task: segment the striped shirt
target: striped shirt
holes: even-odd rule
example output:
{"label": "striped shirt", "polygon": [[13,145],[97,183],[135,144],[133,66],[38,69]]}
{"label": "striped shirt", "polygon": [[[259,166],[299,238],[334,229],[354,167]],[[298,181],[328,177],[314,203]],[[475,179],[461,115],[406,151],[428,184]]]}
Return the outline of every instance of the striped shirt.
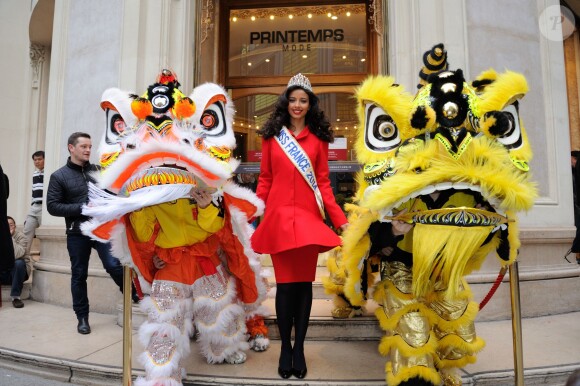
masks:
{"label": "striped shirt", "polygon": [[36,170],[33,175],[32,194],[32,202],[31,200],[32,205],[37,204],[42,204],[43,193],[43,189],[44,171],[42,170]]}

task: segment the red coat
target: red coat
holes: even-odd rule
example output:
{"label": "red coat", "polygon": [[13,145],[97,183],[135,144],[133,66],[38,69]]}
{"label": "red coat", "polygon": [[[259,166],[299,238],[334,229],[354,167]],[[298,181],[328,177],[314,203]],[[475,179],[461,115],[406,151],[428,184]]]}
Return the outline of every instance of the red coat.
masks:
{"label": "red coat", "polygon": [[[319,245],[321,253],[341,244],[341,240],[323,221],[313,191],[273,137],[262,141],[261,171],[256,194],[265,202],[265,215],[252,237],[252,247],[256,252],[272,254],[308,245]],[[307,126],[296,138],[312,162],[318,184],[324,203],[325,209],[336,229],[347,222],[347,219],[335,200],[329,180],[328,157],[328,143],[321,140],[309,131]]]}

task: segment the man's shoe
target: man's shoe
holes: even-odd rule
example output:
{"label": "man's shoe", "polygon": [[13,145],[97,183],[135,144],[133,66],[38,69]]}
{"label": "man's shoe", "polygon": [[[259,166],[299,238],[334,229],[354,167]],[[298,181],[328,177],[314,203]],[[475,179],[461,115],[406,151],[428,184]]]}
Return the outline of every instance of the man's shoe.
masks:
{"label": "man's shoe", "polygon": [[88,334],[92,331],[88,322],[88,317],[82,317],[77,320],[79,320],[77,328],[78,333],[83,334]]}
{"label": "man's shoe", "polygon": [[24,304],[21,299],[13,299],[12,302],[13,307],[16,308],[23,308],[24,306]]}

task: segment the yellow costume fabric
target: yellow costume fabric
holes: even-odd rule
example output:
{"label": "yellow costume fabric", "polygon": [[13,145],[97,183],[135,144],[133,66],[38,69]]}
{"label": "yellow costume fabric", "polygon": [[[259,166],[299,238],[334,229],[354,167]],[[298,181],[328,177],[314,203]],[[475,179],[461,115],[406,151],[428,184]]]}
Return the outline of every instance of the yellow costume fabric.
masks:
{"label": "yellow costume fabric", "polygon": [[411,101],[400,89],[396,94],[393,81],[387,77],[370,77],[357,91],[359,126],[357,133],[357,159],[364,164],[364,183],[357,195],[359,208],[348,217],[351,225],[343,235],[342,258],[334,258],[332,273],[336,277],[330,292],[338,294],[343,290],[350,306],[365,306],[366,296],[367,260],[381,254],[380,273],[381,281],[374,286],[374,298],[381,306],[375,313],[385,334],[380,345],[380,353],[389,357],[386,368],[388,386],[408,386],[461,385],[461,379],[452,371],[475,361],[477,352],[485,345],[476,335],[473,323],[479,309],[463,277],[479,267],[490,252],[495,251],[502,265],[509,265],[516,259],[520,245],[517,212],[531,208],[537,195],[536,185],[530,180],[528,163],[533,155],[519,111],[519,100],[527,93],[527,84],[523,75],[510,72],[499,74],[490,69],[470,84],[465,80],[462,69],[448,70],[443,43],[423,55],[424,68],[421,72],[421,87]]}
{"label": "yellow costume fabric", "polygon": [[[474,322],[478,308],[477,303],[471,301],[472,294],[462,277],[458,282],[446,283],[441,278],[440,272],[424,272],[428,278],[431,274],[436,280],[422,279],[422,283],[427,282],[426,291],[420,296],[416,296],[414,287],[417,281],[414,277],[417,263],[413,251],[420,249],[413,241],[415,228],[403,236],[396,237],[392,235],[392,227],[390,223],[375,223],[375,227],[371,227],[372,249],[392,247],[392,251],[386,252],[381,262],[381,281],[375,289],[374,298],[382,307],[375,312],[382,328],[386,331],[379,348],[380,352],[390,358],[386,366],[387,380],[390,385],[397,385],[413,377],[419,377],[433,384],[439,384],[441,380],[440,369],[460,367],[475,362],[475,354],[484,347],[484,342],[476,336]],[[467,206],[474,207],[480,202],[477,195],[459,192],[451,194],[443,191],[438,197],[429,197],[417,198],[402,205],[399,209],[422,211],[430,209]],[[442,226],[450,234],[463,231],[453,226]],[[428,244],[426,249],[437,250],[428,239],[422,236],[423,244]],[[437,265],[424,264],[435,270]],[[455,294],[451,299],[449,293]]]}
{"label": "yellow costume fabric", "polygon": [[219,266],[221,262],[217,253],[218,247],[218,239],[209,237],[224,227],[224,218],[220,216],[219,209],[213,205],[200,209],[190,199],[180,199],[175,201],[141,209],[130,214],[129,218],[137,241],[150,244],[153,240],[155,254],[167,264],[153,274],[156,280],[169,280],[191,285],[198,279],[206,275],[216,274],[215,267]]}
{"label": "yellow costume fabric", "polygon": [[190,203],[189,199],[180,199],[175,201],[141,209],[130,214],[130,220],[138,242],[148,242],[153,234],[157,222],[161,226],[154,245],[163,248],[171,248],[191,245],[203,241],[212,234],[220,230],[224,225],[224,217],[218,217],[219,209],[212,205],[200,210],[195,203]]}

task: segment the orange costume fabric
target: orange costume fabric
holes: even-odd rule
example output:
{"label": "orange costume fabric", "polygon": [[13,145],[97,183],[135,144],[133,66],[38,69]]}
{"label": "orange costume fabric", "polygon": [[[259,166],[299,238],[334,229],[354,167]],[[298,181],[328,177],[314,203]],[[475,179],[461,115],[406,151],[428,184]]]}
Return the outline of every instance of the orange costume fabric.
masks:
{"label": "orange costume fabric", "polygon": [[[145,208],[131,213],[125,222],[130,230],[127,234],[130,249],[139,271],[148,282],[155,280],[166,280],[191,285],[199,278],[216,273],[216,267],[222,263],[217,251],[221,248],[229,257],[227,267],[237,279],[237,285],[240,297],[245,302],[250,303],[256,300],[258,295],[254,282],[254,274],[243,254],[243,247],[234,238],[229,219],[214,204],[200,210],[194,202],[187,199],[180,199],[175,201]],[[152,262],[155,254],[167,264],[158,271]]]}

